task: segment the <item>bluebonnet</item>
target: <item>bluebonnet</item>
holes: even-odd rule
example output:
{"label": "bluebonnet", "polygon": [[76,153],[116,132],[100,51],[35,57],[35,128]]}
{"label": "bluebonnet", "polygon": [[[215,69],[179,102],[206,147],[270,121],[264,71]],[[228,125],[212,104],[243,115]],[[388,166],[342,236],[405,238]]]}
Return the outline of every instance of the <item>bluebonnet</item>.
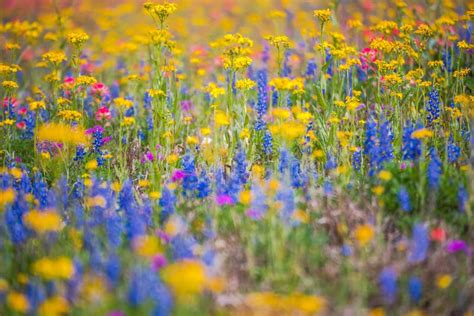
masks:
{"label": "bluebonnet", "polygon": [[33,193],[35,197],[39,202],[40,209],[43,209],[48,206],[48,194],[49,192],[48,187],[46,183],[43,179],[42,173],[36,172],[34,177],[33,188]]}
{"label": "bluebonnet", "polygon": [[196,246],[197,242],[192,235],[182,234],[177,234],[171,241],[171,246],[173,259],[176,260],[189,259],[194,258],[194,254],[193,249]]}
{"label": "bluebonnet", "polygon": [[290,172],[291,182],[293,187],[298,188],[303,187],[307,181],[307,178],[302,171],[300,166],[300,162],[297,158],[293,157],[292,158],[290,162]]}
{"label": "bluebonnet", "polygon": [[354,151],[353,156],[352,163],[352,167],[353,165],[354,170],[359,171],[361,167],[362,159],[362,151],[358,149],[359,150]]}
{"label": "bluebonnet", "polygon": [[379,159],[380,163],[392,161],[393,157],[393,132],[391,126],[390,121],[386,120],[383,120],[379,127],[378,133],[379,135],[379,148],[380,146],[379,155]]}
{"label": "bluebonnet", "polygon": [[405,186],[401,186],[398,193],[398,199],[400,206],[400,207],[403,211],[408,212],[412,210],[409,192],[407,190]]}
{"label": "bluebonnet", "polygon": [[397,293],[397,275],[394,269],[389,267],[383,269],[379,276],[379,282],[381,293],[385,301],[389,304],[393,303],[395,301]]}
{"label": "bluebonnet", "polygon": [[463,184],[459,185],[457,196],[458,200],[458,208],[460,212],[465,212],[465,207],[469,197],[468,192],[464,186]]}
{"label": "bluebonnet", "polygon": [[72,159],[75,161],[82,161],[84,158],[86,154],[86,151],[84,146],[77,146],[76,149],[76,153],[74,158]]}
{"label": "bluebonnet", "polygon": [[198,183],[198,178],[196,172],[195,163],[193,155],[188,151],[184,157],[183,156],[182,163],[182,167],[185,174],[183,180],[182,184],[183,188],[183,195],[189,197],[194,195],[194,190],[197,189]]}
{"label": "bluebonnet", "polygon": [[403,140],[402,150],[403,156],[403,160],[415,160],[419,158],[421,154],[421,141],[418,139],[412,137],[412,133],[416,130],[413,124],[409,123],[407,123],[404,129],[403,134],[402,140]]}
{"label": "bluebonnet", "polygon": [[291,54],[290,50],[286,50],[284,56],[282,71],[281,77],[290,77],[291,75],[292,70],[288,62],[291,55]]}
{"label": "bluebonnet", "polygon": [[176,198],[173,192],[165,186],[164,186],[161,193],[161,197],[159,201],[159,205],[161,206],[160,221],[162,223],[167,220],[167,218],[175,212],[175,206]]}
{"label": "bluebonnet", "polygon": [[430,157],[431,159],[428,165],[427,176],[428,180],[428,184],[431,189],[438,189],[442,172],[442,163],[434,147],[433,147],[431,148],[430,149]]}
{"label": "bluebonnet", "polygon": [[206,169],[203,169],[200,174],[197,186],[197,197],[200,198],[205,198],[209,196],[211,192],[211,187],[210,180],[205,170]]}
{"label": "bluebonnet", "polygon": [[453,139],[453,135],[450,135],[448,142],[447,148],[448,162],[450,163],[454,163],[459,159],[461,151],[460,147],[456,145],[456,144]]}
{"label": "bluebonnet", "polygon": [[427,106],[426,105],[427,117],[428,124],[430,127],[433,123],[433,121],[438,119],[440,115],[440,105],[439,94],[437,90],[433,88],[428,94],[429,98]]}
{"label": "bluebonnet", "polygon": [[450,48],[447,48],[443,51],[442,56],[442,60],[444,64],[445,70],[446,68],[448,72],[452,72],[453,70],[452,60],[452,56]]}
{"label": "bluebonnet", "polygon": [[255,127],[256,131],[265,129],[265,123],[263,118],[267,111],[268,105],[267,81],[267,70],[262,69],[257,72],[257,102],[255,108],[257,115],[257,122],[255,123]]}
{"label": "bluebonnet", "polygon": [[126,235],[128,239],[132,239],[136,236],[141,235],[145,233],[146,226],[143,219],[138,212],[138,206],[134,197],[132,184],[130,180],[125,181],[119,194],[119,206],[124,212],[125,223],[125,227]]}
{"label": "bluebonnet", "polygon": [[279,167],[278,168],[279,172],[283,174],[289,167],[289,159],[290,157],[288,151],[284,148],[283,147],[280,151]]}
{"label": "bluebonnet", "polygon": [[314,78],[316,74],[317,69],[317,65],[315,61],[313,60],[309,60],[306,68],[305,75],[310,78],[314,79]]}
{"label": "bluebonnet", "polygon": [[280,215],[285,221],[289,221],[291,218],[296,207],[295,196],[293,188],[289,185],[283,184],[277,193],[276,199],[281,202],[282,207],[281,210]]}
{"label": "bluebonnet", "polygon": [[267,155],[271,155],[273,151],[273,147],[272,143],[273,139],[271,132],[267,129],[263,138],[263,145],[264,153]]}
{"label": "bluebonnet", "polygon": [[110,283],[112,286],[116,286],[120,279],[121,271],[121,265],[120,258],[117,254],[113,253],[108,256],[108,258],[105,264],[105,273],[107,277],[107,279]]}
{"label": "bluebonnet", "polygon": [[29,208],[28,203],[24,200],[23,195],[15,199],[14,203],[7,208],[5,212],[5,220],[8,232],[11,240],[13,244],[19,244],[25,241],[28,237],[28,231],[26,227],[23,222],[23,216],[27,213]]}
{"label": "bluebonnet", "polygon": [[240,183],[242,185],[243,185],[247,182],[249,175],[247,168],[246,154],[243,148],[239,146],[239,147],[233,159],[234,163],[234,168],[233,173]]}
{"label": "bluebonnet", "polygon": [[122,219],[118,214],[113,211],[114,213],[106,217],[105,224],[105,225],[107,236],[108,243],[109,247],[114,248],[112,249],[118,248],[121,244],[124,225],[123,224]]}
{"label": "bluebonnet", "polygon": [[428,228],[423,224],[415,224],[412,231],[412,236],[409,249],[408,256],[408,261],[411,263],[418,263],[423,261],[426,257],[429,246],[429,242]]}
{"label": "bluebonnet", "polygon": [[420,300],[422,295],[422,291],[423,285],[421,279],[417,277],[416,277],[411,276],[408,283],[409,293],[410,298],[416,305]]}
{"label": "bluebonnet", "polygon": [[364,154],[368,157],[369,167],[370,167],[369,171],[369,175],[373,176],[378,168],[379,160],[379,156],[380,156],[378,143],[377,130],[377,125],[371,117],[366,123],[365,135],[364,148]]}

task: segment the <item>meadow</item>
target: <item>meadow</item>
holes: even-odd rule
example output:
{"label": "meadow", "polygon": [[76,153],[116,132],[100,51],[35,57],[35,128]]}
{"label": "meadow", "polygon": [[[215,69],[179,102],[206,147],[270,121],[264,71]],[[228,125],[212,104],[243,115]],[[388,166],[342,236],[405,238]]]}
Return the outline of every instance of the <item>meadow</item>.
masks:
{"label": "meadow", "polygon": [[309,1],[305,0],[179,0],[172,2],[65,0],[0,0],[0,242],[0,315],[104,315],[108,316],[169,315],[407,315],[474,315],[474,201],[472,193],[474,182],[474,99],[473,52],[474,2],[450,0],[356,0]]}

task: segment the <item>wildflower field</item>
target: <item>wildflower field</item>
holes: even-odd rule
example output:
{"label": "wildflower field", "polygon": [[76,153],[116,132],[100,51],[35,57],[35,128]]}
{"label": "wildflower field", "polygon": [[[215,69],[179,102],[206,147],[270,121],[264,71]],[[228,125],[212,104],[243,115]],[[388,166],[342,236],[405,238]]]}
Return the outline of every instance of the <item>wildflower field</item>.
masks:
{"label": "wildflower field", "polygon": [[0,0],[0,315],[104,315],[108,316],[223,315],[474,315],[474,170],[474,99],[473,52],[474,1],[437,0],[330,0],[179,0],[172,2],[65,0]]}

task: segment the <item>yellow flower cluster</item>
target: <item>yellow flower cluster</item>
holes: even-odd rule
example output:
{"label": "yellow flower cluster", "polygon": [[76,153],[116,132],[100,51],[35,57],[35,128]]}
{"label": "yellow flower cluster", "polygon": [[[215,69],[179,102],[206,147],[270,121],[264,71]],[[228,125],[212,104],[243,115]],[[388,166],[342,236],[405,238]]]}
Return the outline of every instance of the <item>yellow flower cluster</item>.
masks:
{"label": "yellow flower cluster", "polygon": [[56,258],[47,258],[49,257],[42,258],[33,263],[32,269],[34,274],[43,278],[47,280],[69,279],[73,276],[75,271],[73,263],[71,259],[64,256]]}
{"label": "yellow flower cluster", "polygon": [[78,121],[82,118],[82,114],[80,112],[72,110],[60,110],[57,115],[61,118],[65,120],[72,121]]}
{"label": "yellow flower cluster", "polygon": [[256,83],[250,79],[246,78],[244,79],[240,79],[236,81],[236,88],[240,90],[249,90],[255,87]]}
{"label": "yellow flower cluster", "polygon": [[331,13],[330,9],[320,9],[322,10],[317,10],[313,11],[313,16],[317,17],[321,23],[325,23],[329,21],[331,14]]}
{"label": "yellow flower cluster", "polygon": [[272,292],[258,292],[247,295],[245,302],[256,314],[275,315],[311,315],[322,311],[326,305],[326,300],[318,296],[311,295],[307,295],[300,293],[295,293],[288,295],[277,294]]}
{"label": "yellow flower cluster", "polygon": [[125,110],[130,108],[133,107],[133,101],[126,99],[122,97],[118,97],[113,100],[114,104],[120,109],[125,109]]}
{"label": "yellow flower cluster", "polygon": [[155,19],[156,17],[162,26],[165,20],[173,13],[177,10],[177,5],[173,3],[166,2],[162,4],[156,4],[152,2],[145,2],[144,5],[145,10]]}
{"label": "yellow flower cluster", "polygon": [[286,36],[266,36],[265,39],[270,42],[270,44],[277,48],[278,49],[286,49],[290,47],[290,41],[288,37]]}
{"label": "yellow flower cluster", "polygon": [[225,94],[225,89],[216,85],[217,84],[210,82],[206,88],[206,92],[207,92],[214,98],[216,98],[220,96]]}
{"label": "yellow flower cluster", "polygon": [[56,232],[60,230],[62,225],[62,220],[60,215],[56,211],[52,210],[46,210],[42,211],[36,210],[32,210],[24,215],[24,221],[26,225],[38,233],[42,234],[45,233]]}
{"label": "yellow flower cluster", "polygon": [[0,193],[0,210],[2,210],[4,206],[5,206],[13,202],[15,199],[16,193],[15,195],[15,190],[11,188],[7,188],[9,189],[1,190]]}
{"label": "yellow flower cluster", "polygon": [[29,105],[30,110],[35,111],[41,109],[46,109],[46,105],[44,101],[32,101],[34,102],[30,102]]}
{"label": "yellow flower cluster", "polygon": [[200,261],[192,260],[183,260],[171,264],[162,269],[161,274],[163,280],[173,292],[179,302],[183,302],[202,292],[205,288],[207,277],[206,277],[204,265]]}
{"label": "yellow flower cluster", "polygon": [[69,43],[77,47],[79,47],[85,42],[89,39],[89,37],[85,32],[79,31],[77,32],[72,32],[67,34],[66,38]]}
{"label": "yellow flower cluster", "polygon": [[250,53],[250,49],[253,45],[253,41],[246,37],[245,37],[238,33],[234,34],[228,34],[219,40],[215,42],[211,43],[211,47],[223,47],[223,55],[224,67],[227,69],[240,70],[245,69],[252,63],[252,59],[249,57]]}
{"label": "yellow flower cluster", "polygon": [[145,236],[140,236],[135,239],[134,242],[134,249],[137,254],[144,257],[151,257],[157,254],[162,252],[162,247],[159,240],[156,236],[152,235],[143,235]]}
{"label": "yellow flower cluster", "polygon": [[65,54],[61,51],[49,51],[51,52],[44,53],[42,56],[42,60],[56,66],[58,65],[67,59]]}
{"label": "yellow flower cluster", "polygon": [[304,90],[304,80],[303,78],[299,78],[291,79],[287,77],[279,77],[272,79],[269,83],[269,85],[280,91],[291,91],[297,93],[303,92]]}
{"label": "yellow flower cluster", "polygon": [[85,133],[83,129],[79,127],[72,127],[68,125],[61,123],[49,123],[39,127],[36,137],[41,141],[46,141],[60,143],[78,145],[84,145],[88,143],[88,138]]}
{"label": "yellow flower cluster", "polygon": [[14,90],[12,89],[17,89],[19,88],[18,84],[14,81],[8,80],[6,80],[2,82],[2,86],[3,88],[9,90],[7,89]]}
{"label": "yellow flower cluster", "polygon": [[75,83],[76,86],[82,86],[80,85],[89,86],[95,84],[97,81],[94,77],[85,75],[81,75],[76,78]]}

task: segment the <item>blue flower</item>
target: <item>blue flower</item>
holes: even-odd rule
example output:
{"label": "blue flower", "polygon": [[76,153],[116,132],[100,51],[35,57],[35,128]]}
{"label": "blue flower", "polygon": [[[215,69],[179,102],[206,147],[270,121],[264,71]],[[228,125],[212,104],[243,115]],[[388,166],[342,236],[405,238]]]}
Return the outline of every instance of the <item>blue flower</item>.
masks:
{"label": "blue flower", "polygon": [[420,301],[422,294],[422,287],[423,287],[421,279],[420,278],[411,276],[408,283],[410,299],[416,304]]}
{"label": "blue flower", "polygon": [[431,159],[428,165],[427,176],[428,180],[428,184],[431,189],[438,189],[441,176],[442,172],[442,163],[434,147],[430,148],[430,155]]}
{"label": "blue flower", "polygon": [[428,125],[431,126],[433,123],[433,121],[438,119],[440,115],[440,105],[439,94],[437,90],[433,88],[428,94],[429,98],[428,103],[426,108]]}
{"label": "blue flower", "polygon": [[415,224],[412,233],[412,237],[408,254],[408,261],[411,263],[418,263],[423,261],[426,257],[429,246],[430,241],[429,240],[428,231],[427,227],[423,224]]}
{"label": "blue flower", "polygon": [[381,293],[385,301],[389,304],[393,303],[395,301],[397,293],[397,275],[394,269],[389,267],[383,269],[379,276],[379,282]]}
{"label": "blue flower", "polygon": [[411,204],[409,192],[407,190],[404,186],[401,186],[398,193],[398,199],[400,206],[403,211],[407,212],[411,211]]}

